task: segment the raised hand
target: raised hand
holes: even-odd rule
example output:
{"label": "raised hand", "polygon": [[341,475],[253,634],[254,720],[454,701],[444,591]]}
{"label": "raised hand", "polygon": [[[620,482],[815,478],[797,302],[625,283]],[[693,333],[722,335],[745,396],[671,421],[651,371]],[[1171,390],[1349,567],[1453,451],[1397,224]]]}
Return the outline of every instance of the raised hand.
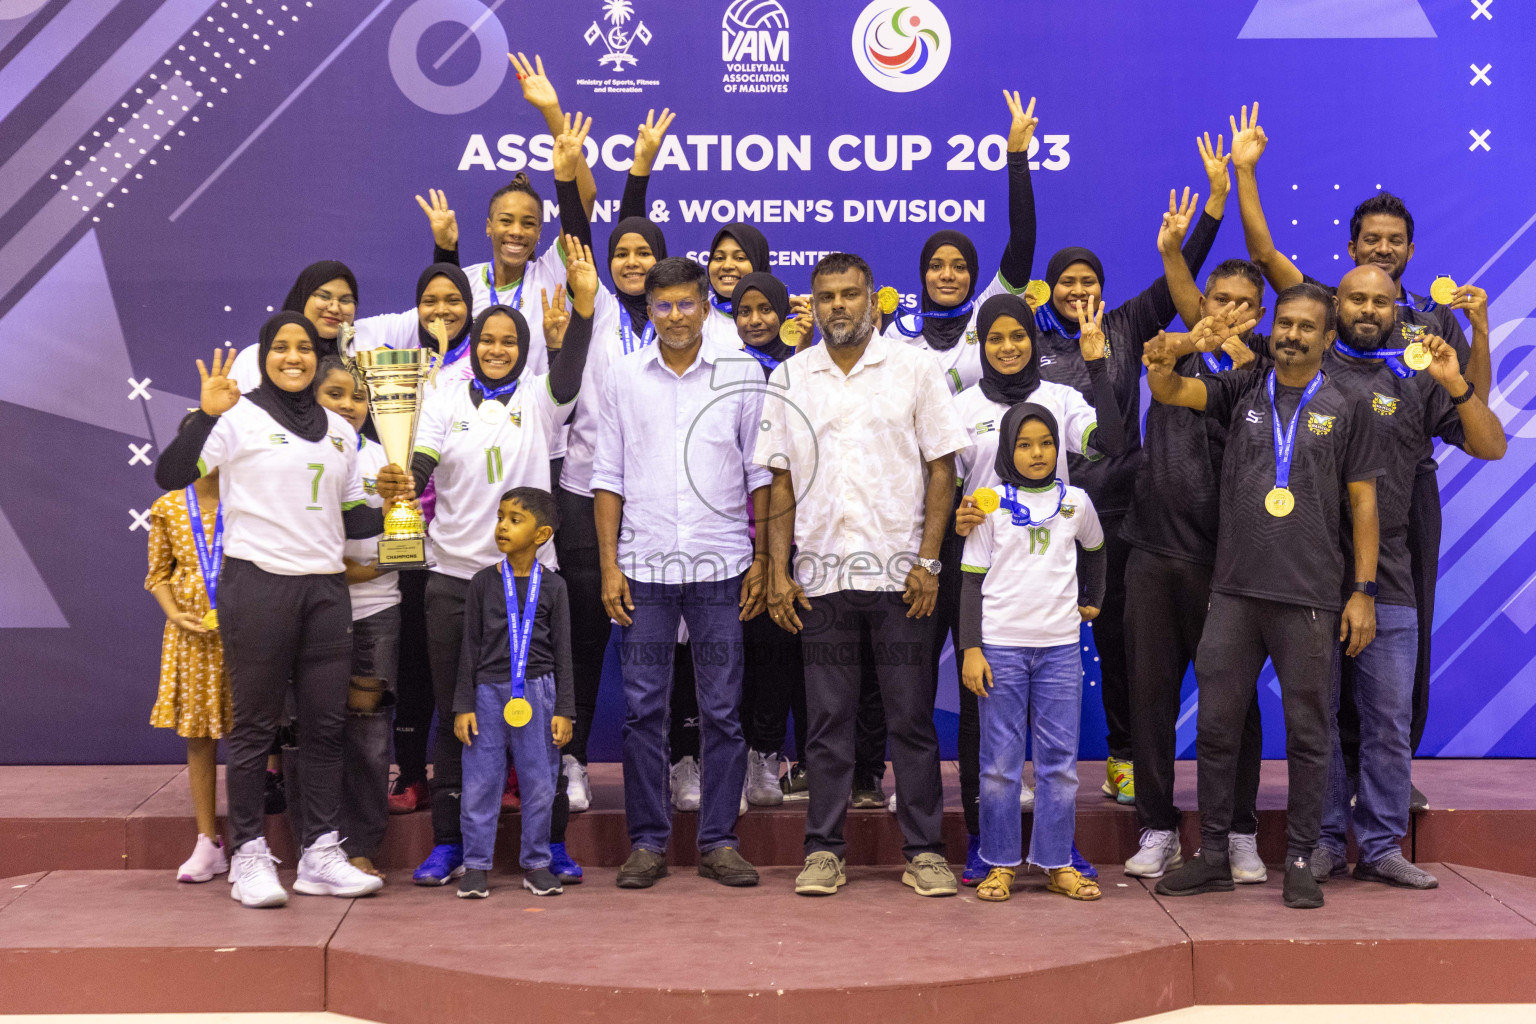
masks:
{"label": "raised hand", "polygon": [[664,108],[658,118],[653,108],[649,111],[646,121],[637,127],[632,173],[639,177],[648,176],[655,158],[658,153],[667,132],[675,116],[668,108]]}
{"label": "raised hand", "polygon": [[1107,340],[1101,327],[1106,305],[1089,295],[1086,307],[1079,307],[1078,314],[1080,333],[1079,343],[1082,356],[1085,362],[1105,358],[1108,350]]}
{"label": "raised hand", "polygon": [[[1158,335],[1144,343],[1142,362],[1150,374],[1171,374],[1174,368],[1175,358],[1166,341],[1166,332],[1160,331]],[[1201,321],[1202,325],[1206,323],[1207,318]]]}
{"label": "raised hand", "polygon": [[547,350],[552,353],[559,351],[563,345],[563,340],[569,321],[569,314],[566,308],[565,290],[558,290],[552,303],[546,291],[541,288],[542,326]]}
{"label": "raised hand", "polygon": [[1230,179],[1228,168],[1232,158],[1230,154],[1223,154],[1224,138],[1219,133],[1213,150],[1208,131],[1201,136],[1197,138],[1197,145],[1210,187],[1210,194],[1213,198],[1226,196],[1230,189]]}
{"label": "raised hand", "polygon": [[1200,198],[1198,194],[1191,196],[1190,189],[1186,187],[1180,200],[1176,189],[1170,189],[1169,210],[1164,214],[1157,240],[1158,251],[1167,255],[1174,255],[1179,251]]}
{"label": "raised hand", "polygon": [[456,250],[458,246],[458,229],[455,212],[448,205],[445,194],[442,190],[429,189],[428,198],[424,199],[419,193],[414,197],[428,218],[436,247],[447,250]]}
{"label": "raised hand", "polygon": [[1012,116],[1008,139],[1008,152],[1027,152],[1035,131],[1038,125],[1038,120],[1034,115],[1036,99],[1032,96],[1027,108],[1022,105],[1018,91],[1011,92],[1004,90],[1004,97]]}
{"label": "raised hand", "polygon": [[1488,298],[1485,289],[1471,285],[1462,285],[1457,290],[1449,308],[1463,310],[1472,326],[1486,333],[1488,329]]}
{"label": "raised hand", "polygon": [[1463,378],[1455,348],[1437,335],[1427,334],[1418,339],[1430,353],[1432,360],[1428,368],[1429,374],[1454,397],[1459,397],[1467,390],[1467,385]]}
{"label": "raised hand", "polygon": [[591,317],[595,295],[599,286],[595,262],[591,248],[582,244],[574,235],[566,235],[563,240],[567,257],[566,266],[568,284],[573,297],[573,309],[585,316]]}
{"label": "raised hand", "polygon": [[206,367],[202,360],[196,360],[201,380],[200,407],[206,415],[219,416],[228,411],[240,400],[241,394],[238,384],[227,375],[232,369],[237,354],[232,350],[215,349],[210,365]]}
{"label": "raised hand", "polygon": [[584,118],[578,110],[573,121],[571,114],[562,115],[563,129],[555,139],[552,161],[555,179],[559,181],[572,181],[576,178],[580,163],[585,160],[584,145],[592,123],[591,117]]}
{"label": "raised hand", "polygon": [[1241,108],[1241,124],[1234,118],[1228,117],[1233,135],[1233,140],[1230,158],[1233,164],[1239,169],[1252,169],[1261,157],[1267,143],[1267,137],[1258,123],[1258,115],[1259,105],[1257,101],[1253,104],[1251,116],[1246,105]]}
{"label": "raised hand", "polygon": [[545,73],[541,57],[537,54],[531,64],[526,56],[521,53],[508,55],[521,85],[524,99],[541,112],[559,111],[559,102],[557,93]]}
{"label": "raised hand", "polygon": [[1221,348],[1232,360],[1234,369],[1240,369],[1256,361],[1257,357],[1249,346],[1238,337],[1233,336],[1223,341]]}

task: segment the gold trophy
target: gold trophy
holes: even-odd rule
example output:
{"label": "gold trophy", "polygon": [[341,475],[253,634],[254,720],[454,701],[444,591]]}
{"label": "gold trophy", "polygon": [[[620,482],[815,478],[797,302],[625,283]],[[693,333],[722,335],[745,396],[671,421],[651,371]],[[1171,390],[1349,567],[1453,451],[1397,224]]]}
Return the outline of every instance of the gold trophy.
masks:
{"label": "gold trophy", "polygon": [[[378,348],[357,353],[357,365],[370,391],[373,420],[388,461],[409,471],[415,435],[422,400],[422,384],[433,368],[434,361],[430,350]],[[420,510],[400,502],[386,515],[383,536],[378,545],[378,565],[399,569],[427,568],[424,519]]]}

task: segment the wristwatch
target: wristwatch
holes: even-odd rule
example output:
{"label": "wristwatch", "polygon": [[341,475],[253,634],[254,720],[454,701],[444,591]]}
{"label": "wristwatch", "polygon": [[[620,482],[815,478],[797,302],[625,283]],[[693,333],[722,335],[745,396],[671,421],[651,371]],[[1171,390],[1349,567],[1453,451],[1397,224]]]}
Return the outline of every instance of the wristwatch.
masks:
{"label": "wristwatch", "polygon": [[1451,404],[1454,406],[1459,406],[1464,404],[1470,400],[1476,393],[1475,385],[1463,375],[1462,379],[1467,385],[1466,391],[1459,397],[1451,397]]}
{"label": "wristwatch", "polygon": [[1353,585],[1353,592],[1362,593],[1374,600],[1377,596],[1379,589],[1377,582],[1373,581],[1356,581]]}
{"label": "wristwatch", "polygon": [[939,576],[942,566],[941,560],[935,559],[929,559],[919,558],[916,560],[918,565],[933,577]]}

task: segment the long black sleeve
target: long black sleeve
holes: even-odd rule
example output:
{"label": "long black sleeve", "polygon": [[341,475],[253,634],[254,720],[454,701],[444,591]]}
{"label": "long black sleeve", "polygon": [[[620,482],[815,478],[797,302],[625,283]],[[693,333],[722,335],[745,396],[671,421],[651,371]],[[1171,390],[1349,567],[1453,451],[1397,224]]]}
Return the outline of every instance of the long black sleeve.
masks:
{"label": "long black sleeve", "polygon": [[384,509],[363,505],[359,505],[343,510],[342,516],[346,539],[364,539],[377,536],[384,531]]}
{"label": "long black sleeve", "polygon": [[415,451],[412,456],[410,469],[412,474],[415,493],[419,496],[423,493],[438,464],[438,460],[420,451]]}
{"label": "long black sleeve", "polygon": [[556,179],[556,198],[560,213],[561,230],[563,234],[575,235],[589,248],[592,244],[591,223],[581,199],[579,190],[576,180],[563,181]]}
{"label": "long black sleeve", "polygon": [[449,263],[456,266],[461,266],[458,248],[448,249],[444,249],[434,244],[433,263]]}
{"label": "long black sleeve", "polygon": [[484,611],[482,607],[481,580],[474,577],[468,587],[465,600],[458,673],[455,685],[452,709],[454,715],[476,712],[475,680],[481,656]]}
{"label": "long black sleeve", "polygon": [[630,173],[627,177],[617,216],[617,220],[621,221],[629,217],[646,217],[647,190],[650,176],[640,176]]}
{"label": "long black sleeve", "polygon": [[571,646],[568,590],[562,579],[557,586],[551,586],[549,578],[560,579],[551,573],[544,585],[549,587],[549,636],[556,688],[556,697],[553,715],[574,719],[576,712],[574,693],[574,674]]}
{"label": "long black sleeve", "polygon": [[1198,281],[1199,273],[1211,249],[1222,222],[1222,220],[1202,211],[1201,216],[1194,227],[1189,233],[1182,249],[1182,254],[1192,276]]}
{"label": "long black sleeve", "polygon": [[204,444],[220,418],[198,410],[168,446],[163,449],[156,462],[155,477],[157,485],[167,491],[182,489],[194,483],[201,474],[199,462]]}
{"label": "long black sleeve", "polygon": [[960,610],[957,631],[960,652],[975,647],[980,647],[982,643],[982,584],[987,574],[962,570]]}
{"label": "long black sleeve", "polygon": [[1035,204],[1027,152],[1008,153],[1009,223],[1009,239],[1000,263],[999,272],[1006,284],[1015,289],[1022,289],[1030,280],[1037,233]]}
{"label": "long black sleeve", "polygon": [[1107,358],[1102,358],[1085,362],[1093,392],[1093,403],[1097,425],[1089,440],[1089,446],[1098,452],[1112,457],[1122,455],[1125,449],[1125,433],[1123,415],[1116,398],[1109,372]]}
{"label": "long black sleeve", "polygon": [[[1159,276],[1150,286],[1106,314],[1106,333],[1116,340],[1128,337],[1133,345],[1120,354],[1126,363],[1121,367],[1132,374],[1140,374],[1141,345],[1170,324],[1177,313],[1165,276]],[[1187,235],[1182,251],[1186,265],[1196,280],[1214,242],[1221,220],[1202,212],[1200,219]]]}
{"label": "long black sleeve", "polygon": [[557,403],[564,404],[574,399],[579,391],[590,346],[592,327],[592,320],[573,311],[567,328],[562,346],[551,359],[549,374],[549,391]]}
{"label": "long black sleeve", "polygon": [[1107,545],[1101,543],[1099,547],[1091,551],[1078,544],[1077,574],[1079,583],[1079,603],[1085,607],[1102,608],[1105,596],[1107,579]]}

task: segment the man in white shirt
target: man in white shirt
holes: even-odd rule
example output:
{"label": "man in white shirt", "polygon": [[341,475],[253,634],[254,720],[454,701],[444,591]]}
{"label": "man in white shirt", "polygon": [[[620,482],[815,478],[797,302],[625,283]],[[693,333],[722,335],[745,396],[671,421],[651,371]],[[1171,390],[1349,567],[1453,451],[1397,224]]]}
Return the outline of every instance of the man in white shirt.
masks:
{"label": "man in white shirt", "polygon": [[765,390],[760,366],[754,358],[704,339],[703,324],[709,311],[706,271],[691,260],[672,258],[658,261],[646,275],[646,294],[657,343],[616,359],[604,384],[592,477],[604,607],[622,629],[619,648],[627,707],[623,736],[626,820],[633,851],[618,873],[621,888],[648,888],[667,873],[666,852],[672,821],[668,790],[668,717],[679,619],[686,622],[693,647],[701,732],[701,789],[697,833],[700,875],[734,887],[756,885],[758,872],[739,855],[734,827],[746,769],[746,747],[738,715],[742,689],[743,649],[741,622],[761,612],[765,601],[766,538],[749,536],[748,517],[766,513],[770,473],[752,462],[753,445],[761,431]]}
{"label": "man in white shirt", "polygon": [[933,709],[937,682],[929,669],[941,545],[955,485],[954,454],[968,444],[938,363],[927,352],[877,336],[872,274],[864,259],[836,252],[820,260],[812,275],[813,305],[825,342],[782,363],[771,376],[754,461],[774,471],[770,503],[770,615],[787,630],[801,631],[804,609],[804,656],[809,724],[807,754],[811,790],[805,841],[806,862],[795,889],[806,895],[830,895],[845,882],[843,823],[854,770],[855,718],[859,694],[861,637],[867,632],[884,701],[907,865],[902,881],[924,896],[954,895],[957,884],[942,855],[942,792]]}

